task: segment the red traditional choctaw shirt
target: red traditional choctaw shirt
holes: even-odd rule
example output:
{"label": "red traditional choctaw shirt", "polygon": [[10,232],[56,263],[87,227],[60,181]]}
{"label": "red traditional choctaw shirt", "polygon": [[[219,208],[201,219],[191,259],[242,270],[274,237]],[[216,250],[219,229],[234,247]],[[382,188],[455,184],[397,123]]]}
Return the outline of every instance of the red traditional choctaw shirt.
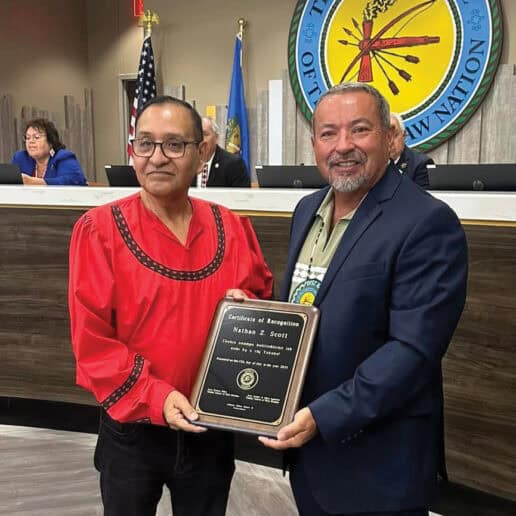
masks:
{"label": "red traditional choctaw shirt", "polygon": [[272,293],[272,276],[266,264],[249,220],[236,215],[226,208],[190,197],[193,212],[185,245],[181,243],[153,213],[143,206],[139,193],[118,201],[90,210],[78,220],[73,230],[70,248],[70,274],[69,297],[72,344],[77,363],[77,383],[90,391],[113,418],[121,422],[142,421],[166,425],[162,412],[165,398],[175,388],[188,397],[200,363],[216,306],[229,288],[241,288],[250,297],[269,298]]}

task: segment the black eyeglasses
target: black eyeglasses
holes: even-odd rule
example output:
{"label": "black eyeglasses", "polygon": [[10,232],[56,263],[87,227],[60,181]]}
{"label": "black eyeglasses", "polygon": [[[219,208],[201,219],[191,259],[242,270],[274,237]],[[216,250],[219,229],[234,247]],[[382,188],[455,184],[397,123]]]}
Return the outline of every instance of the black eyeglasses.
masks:
{"label": "black eyeglasses", "polygon": [[23,142],[28,142],[33,141],[31,140],[38,141],[46,137],[46,135],[42,133],[34,133],[36,134],[28,135],[24,135],[23,138]]}
{"label": "black eyeglasses", "polygon": [[143,138],[135,138],[130,141],[131,146],[135,155],[139,157],[150,157],[154,154],[156,146],[160,146],[163,154],[169,158],[180,158],[184,156],[186,147],[187,145],[192,144],[198,145],[201,142],[193,140],[192,141],[174,140],[169,140],[162,142],[156,142]]}

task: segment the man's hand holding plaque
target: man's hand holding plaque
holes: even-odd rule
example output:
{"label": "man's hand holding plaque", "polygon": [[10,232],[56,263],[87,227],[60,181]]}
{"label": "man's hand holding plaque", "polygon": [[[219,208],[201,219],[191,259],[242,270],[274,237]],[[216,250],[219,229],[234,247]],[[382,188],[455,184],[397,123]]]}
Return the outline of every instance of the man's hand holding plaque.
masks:
{"label": "man's hand holding plaque", "polygon": [[316,423],[309,408],[305,406],[295,414],[293,422],[280,429],[275,439],[261,436],[258,438],[261,443],[270,448],[278,450],[285,450],[289,448],[298,448],[302,446],[316,435],[318,431]]}
{"label": "man's hand holding plaque", "polygon": [[198,415],[185,396],[176,390],[170,393],[165,400],[163,411],[164,418],[170,428],[177,430],[181,430],[189,432],[200,433],[206,431],[206,428],[191,423],[198,419]]}

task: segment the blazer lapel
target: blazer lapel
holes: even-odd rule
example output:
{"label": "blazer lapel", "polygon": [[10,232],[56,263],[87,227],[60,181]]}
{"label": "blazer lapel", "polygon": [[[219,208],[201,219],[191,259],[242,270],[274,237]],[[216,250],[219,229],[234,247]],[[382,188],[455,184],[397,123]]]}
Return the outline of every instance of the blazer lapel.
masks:
{"label": "blazer lapel", "polygon": [[369,193],[362,203],[350,222],[343,235],[340,243],[325,275],[315,300],[314,305],[319,305],[322,301],[337,272],[340,268],[357,241],[368,227],[381,212],[381,209],[376,200]]}
{"label": "blazer lapel", "polygon": [[295,231],[291,231],[288,257],[283,282],[281,286],[280,295],[282,300],[288,300],[291,280],[294,269],[300,250],[313,223],[317,210],[328,192],[329,187],[325,187],[320,191],[313,195],[312,198],[306,207],[304,206],[295,214],[296,222]]}
{"label": "blazer lapel", "polygon": [[355,245],[366,230],[382,212],[381,203],[385,200],[391,198],[395,191],[401,180],[401,176],[397,170],[395,165],[391,163],[381,180],[372,188],[363,201],[356,212],[345,231],[338,247],[327,271],[315,300],[314,305],[319,306],[332,283],[333,279]]}
{"label": "blazer lapel", "polygon": [[408,173],[410,170],[410,158],[411,158],[408,152],[407,151],[407,147],[405,147],[398,163],[398,167],[401,171],[403,173]]}
{"label": "blazer lapel", "polygon": [[208,180],[207,182],[207,186],[211,187],[220,185],[220,181],[218,175],[219,175],[220,161],[220,154],[219,147],[217,144],[213,159],[211,163]]}

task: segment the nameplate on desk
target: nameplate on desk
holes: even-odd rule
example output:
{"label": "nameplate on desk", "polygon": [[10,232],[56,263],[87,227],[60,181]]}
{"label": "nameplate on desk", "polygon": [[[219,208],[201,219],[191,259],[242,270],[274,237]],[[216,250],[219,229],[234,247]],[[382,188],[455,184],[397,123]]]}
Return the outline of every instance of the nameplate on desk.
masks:
{"label": "nameplate on desk", "polygon": [[208,342],[190,401],[199,415],[198,423],[205,426],[269,436],[275,436],[279,429],[292,421],[297,408],[319,317],[319,310],[312,306],[260,300],[247,300],[240,302],[227,298],[220,302],[210,331]]}

